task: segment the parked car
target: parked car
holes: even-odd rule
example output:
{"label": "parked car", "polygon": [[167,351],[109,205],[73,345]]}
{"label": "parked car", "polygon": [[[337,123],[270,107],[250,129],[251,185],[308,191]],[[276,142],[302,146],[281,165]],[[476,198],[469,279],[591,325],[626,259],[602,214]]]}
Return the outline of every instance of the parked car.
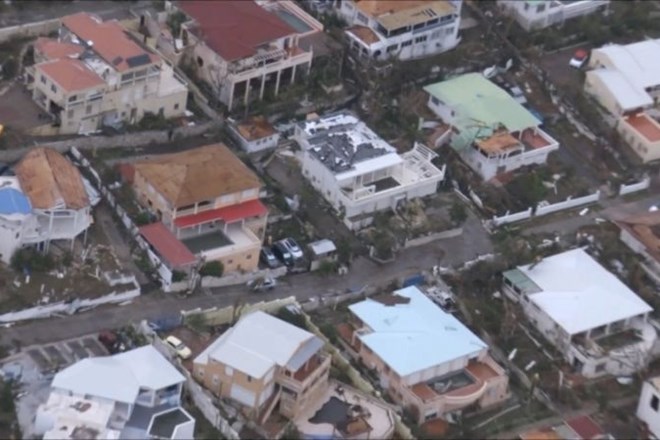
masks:
{"label": "parked car", "polygon": [[293,256],[285,245],[280,242],[276,242],[272,247],[272,251],[275,256],[283,263],[288,266],[292,266],[294,262]]}
{"label": "parked car", "polygon": [[109,331],[106,330],[99,333],[98,338],[99,342],[105,347],[110,354],[114,354],[125,351],[127,346],[123,343],[120,339],[116,332]]}
{"label": "parked car", "polygon": [[190,358],[192,354],[191,350],[180,340],[174,336],[170,335],[165,339],[165,343],[175,351],[178,357],[184,360]]}
{"label": "parked car", "polygon": [[586,63],[588,59],[589,55],[588,51],[582,49],[578,49],[573,56],[569,62],[569,66],[578,69],[582,68]]}
{"label": "parked car", "polygon": [[294,239],[289,237],[280,241],[289,251],[294,259],[297,260],[302,259],[304,255],[302,250],[299,246]]}
{"label": "parked car", "polygon": [[270,268],[277,268],[280,264],[277,258],[271,249],[267,247],[262,247],[260,254],[260,262],[266,266]]}
{"label": "parked car", "polygon": [[268,277],[261,277],[253,280],[248,281],[247,286],[254,292],[269,291],[273,289],[277,284],[276,278]]}

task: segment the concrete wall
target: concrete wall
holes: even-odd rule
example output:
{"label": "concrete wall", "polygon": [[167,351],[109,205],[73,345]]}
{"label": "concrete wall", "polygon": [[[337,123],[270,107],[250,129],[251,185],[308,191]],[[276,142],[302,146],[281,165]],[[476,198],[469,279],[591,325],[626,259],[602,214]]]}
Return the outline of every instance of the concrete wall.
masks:
{"label": "concrete wall", "polygon": [[229,274],[220,278],[207,276],[202,278],[201,283],[202,287],[210,288],[215,287],[221,287],[235,285],[244,284],[251,280],[261,277],[279,278],[287,274],[287,267],[280,267],[275,269],[268,269],[244,274],[236,273]]}
{"label": "concrete wall", "polygon": [[647,189],[650,187],[651,179],[647,176],[640,182],[628,185],[621,185],[619,191],[620,196],[624,195],[629,194]]}
{"label": "concrete wall", "polygon": [[58,29],[60,21],[58,17],[54,19],[38,22],[28,23],[20,25],[0,28],[0,44],[14,38],[35,37],[42,35],[46,35]]}
{"label": "concrete wall", "polygon": [[542,207],[539,207],[536,209],[535,216],[541,216],[555,212],[567,209],[578,207],[587,204],[599,202],[600,194],[599,190],[594,193],[586,196],[580,197],[574,199],[570,197],[564,202],[560,202]]}
{"label": "concrete wall", "polygon": [[437,240],[455,237],[460,235],[464,232],[462,228],[455,228],[444,231],[430,234],[426,236],[420,237],[414,239],[406,240],[404,247],[407,248],[425,245],[432,242]]}
{"label": "concrete wall", "polygon": [[180,312],[183,316],[184,322],[194,315],[199,315],[203,316],[205,324],[215,326],[233,323],[234,317],[237,319],[241,316],[250,312],[260,310],[269,313],[276,313],[281,307],[296,304],[296,298],[292,296],[286,298],[265,302],[264,301],[257,303],[245,305],[240,305],[236,307],[230,306],[220,309],[214,307],[206,310],[198,309]]}
{"label": "concrete wall", "polygon": [[531,218],[533,209],[530,207],[529,209],[517,213],[509,214],[508,213],[502,216],[498,217],[493,217],[492,222],[496,225],[494,226],[499,226],[504,224],[511,223]]}

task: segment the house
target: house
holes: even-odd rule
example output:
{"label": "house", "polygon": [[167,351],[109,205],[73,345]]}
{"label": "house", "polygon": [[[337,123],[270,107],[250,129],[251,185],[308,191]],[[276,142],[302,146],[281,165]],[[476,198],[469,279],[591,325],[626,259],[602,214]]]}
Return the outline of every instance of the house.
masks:
{"label": "house", "polygon": [[645,366],[657,337],[656,330],[648,320],[652,308],[640,298],[615,276],[603,267],[580,247],[545,258],[535,263],[520,267],[503,273],[503,292],[512,300],[520,304],[529,321],[551,344],[555,346],[577,373],[589,378],[607,375],[629,375]]}
{"label": "house", "polygon": [[122,123],[137,123],[147,112],[169,118],[184,116],[188,92],[186,83],[174,73],[173,68],[135,39],[115,20],[103,22],[97,16],[84,12],[62,18],[57,39],[39,38],[34,45],[35,64],[26,68],[26,83],[34,101],[54,118],[60,134],[80,134],[93,132],[105,126],[112,126]]}
{"label": "house", "polygon": [[177,153],[156,156],[134,164],[133,187],[138,201],[158,218],[157,222],[140,228],[140,232],[158,255],[165,259],[172,270],[188,267],[198,259],[205,261],[219,261],[223,264],[225,273],[237,271],[251,271],[257,268],[261,246],[264,236],[268,211],[259,198],[261,183],[257,176],[223,144],[213,144]]}
{"label": "house", "polygon": [[60,153],[50,148],[36,148],[27,153],[14,168],[14,176],[0,176],[0,260],[8,264],[15,251],[24,246],[36,246],[47,252],[51,241],[62,240],[73,241],[89,227],[93,221],[91,213],[92,205],[89,193],[94,191],[86,185],[78,169]]}
{"label": "house", "polygon": [[315,335],[261,311],[256,311],[243,317],[199,355],[193,362],[193,375],[206,388],[218,396],[229,398],[246,408],[259,423],[265,421],[279,402],[279,413],[288,418],[295,418],[299,413],[325,393],[327,387],[331,357],[323,352],[323,341]]}
{"label": "house", "polygon": [[51,393],[47,402],[38,407],[34,421],[34,435],[43,435],[45,439],[114,439],[133,438],[156,439],[193,439],[195,420],[181,405],[181,394],[185,378],[151,344],[124,353],[103,357],[86,358],[62,370],[55,375],[51,385]]}
{"label": "house", "polygon": [[312,50],[302,50],[298,43],[300,34],[290,23],[297,19],[289,11],[284,19],[274,11],[270,11],[251,0],[207,1],[178,1],[177,6],[190,20],[183,24],[181,37],[190,63],[194,66],[197,76],[208,83],[217,95],[217,99],[232,110],[237,102],[247,106],[252,99],[263,99],[266,95],[277,96],[284,87],[304,78],[311,68]]}
{"label": "house", "polygon": [[265,117],[250,117],[243,121],[229,124],[230,132],[243,150],[249,153],[253,153],[276,148],[280,138],[280,133],[269,123]]}
{"label": "house", "polygon": [[604,13],[608,13],[610,0],[498,0],[497,3],[504,13],[514,18],[521,27],[528,31],[537,30],[556,25],[561,25],[567,20],[573,19],[598,12]]}
{"label": "house", "polygon": [[660,211],[656,211],[627,217],[615,222],[620,229],[620,239],[625,244],[635,253],[642,256],[643,260],[640,265],[650,277],[660,284]]}
{"label": "house", "polygon": [[645,164],[660,159],[660,125],[657,112],[652,109],[658,105],[660,97],[660,39],[650,39],[626,45],[611,44],[592,50],[589,65],[591,70],[586,73],[584,90],[615,119],[613,124],[620,135]]}
{"label": "house", "polygon": [[555,426],[525,432],[519,435],[520,440],[613,440],[614,438],[609,434],[592,418],[587,415],[583,415],[567,420]]}
{"label": "house", "polygon": [[637,417],[645,426],[646,438],[660,438],[660,378],[654,377],[647,380],[643,383],[636,413]]}
{"label": "house", "polygon": [[456,414],[473,405],[486,407],[502,402],[508,398],[508,378],[504,370],[489,355],[488,346],[452,315],[442,310],[414,285],[396,291],[392,294],[371,298],[348,307],[351,314],[349,323],[340,325],[339,332],[348,350],[368,368],[375,372],[383,389],[401,406],[413,409],[417,424],[437,418],[453,420],[451,414]]}
{"label": "house", "polygon": [[437,193],[437,184],[444,179],[444,171],[437,168],[432,162],[437,155],[423,145],[416,143],[412,150],[399,155],[396,149],[383,140],[353,114],[344,111],[312,118],[295,126],[293,138],[301,145],[302,170],[305,177],[340,214],[345,224],[351,229],[358,229],[369,225],[376,212],[395,208],[404,201]]}
{"label": "house", "polygon": [[485,180],[489,180],[501,173],[509,172],[528,165],[545,163],[549,154],[559,148],[558,141],[540,128],[541,122],[534,115],[515,100],[512,96],[479,73],[470,73],[424,87],[429,96],[428,107],[446,124],[451,126],[451,135],[448,140],[451,146],[473,170]]}
{"label": "house", "polygon": [[447,51],[456,47],[460,41],[459,34],[462,0],[393,0],[388,1],[368,0],[345,0],[336,3],[336,9],[340,16],[346,20],[349,25],[345,32],[351,50],[359,59],[374,60],[385,60],[392,58],[403,60],[426,57]]}

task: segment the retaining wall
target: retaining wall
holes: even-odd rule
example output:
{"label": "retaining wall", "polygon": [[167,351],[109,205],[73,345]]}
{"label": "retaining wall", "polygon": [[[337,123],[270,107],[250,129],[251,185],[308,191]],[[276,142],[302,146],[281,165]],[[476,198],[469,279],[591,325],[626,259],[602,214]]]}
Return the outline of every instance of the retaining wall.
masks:
{"label": "retaining wall", "polygon": [[425,245],[432,242],[437,240],[450,238],[458,236],[462,234],[463,230],[462,228],[455,228],[448,230],[444,231],[427,235],[428,236],[419,237],[414,239],[406,240],[403,248],[408,248]]}
{"label": "retaining wall", "polygon": [[280,267],[275,269],[269,269],[256,271],[243,274],[237,273],[233,274],[229,274],[220,278],[207,276],[202,278],[201,283],[202,287],[208,288],[215,287],[221,287],[235,285],[244,284],[251,280],[261,277],[279,278],[287,274],[287,267]]}
{"label": "retaining wall", "polygon": [[42,35],[46,35],[57,30],[59,27],[59,18],[54,19],[7,27],[0,28],[0,43],[16,38],[36,37]]}
{"label": "retaining wall", "polygon": [[645,190],[650,187],[651,180],[648,176],[640,182],[628,185],[621,185],[619,191],[619,195],[622,196],[628,194]]}
{"label": "retaining wall", "polygon": [[493,217],[492,221],[495,226],[499,226],[505,224],[519,221],[527,219],[533,216],[532,215],[533,209],[530,207],[529,209],[516,213],[510,214],[506,214],[502,216],[498,217]]}
{"label": "retaining wall", "polygon": [[569,197],[566,201],[560,202],[545,206],[536,208],[535,216],[541,216],[556,212],[563,210],[578,207],[587,204],[599,202],[600,194],[599,190],[594,193],[586,196],[580,197],[573,199]]}

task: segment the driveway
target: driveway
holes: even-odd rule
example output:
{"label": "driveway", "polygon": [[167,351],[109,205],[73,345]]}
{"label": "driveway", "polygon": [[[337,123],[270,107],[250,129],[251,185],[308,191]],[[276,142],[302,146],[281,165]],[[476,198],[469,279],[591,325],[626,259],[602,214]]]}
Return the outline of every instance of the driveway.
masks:
{"label": "driveway", "polygon": [[49,122],[47,119],[39,119],[39,115],[45,113],[32,99],[30,94],[21,83],[14,83],[4,93],[0,95],[0,124],[4,125],[15,130],[26,131]]}

